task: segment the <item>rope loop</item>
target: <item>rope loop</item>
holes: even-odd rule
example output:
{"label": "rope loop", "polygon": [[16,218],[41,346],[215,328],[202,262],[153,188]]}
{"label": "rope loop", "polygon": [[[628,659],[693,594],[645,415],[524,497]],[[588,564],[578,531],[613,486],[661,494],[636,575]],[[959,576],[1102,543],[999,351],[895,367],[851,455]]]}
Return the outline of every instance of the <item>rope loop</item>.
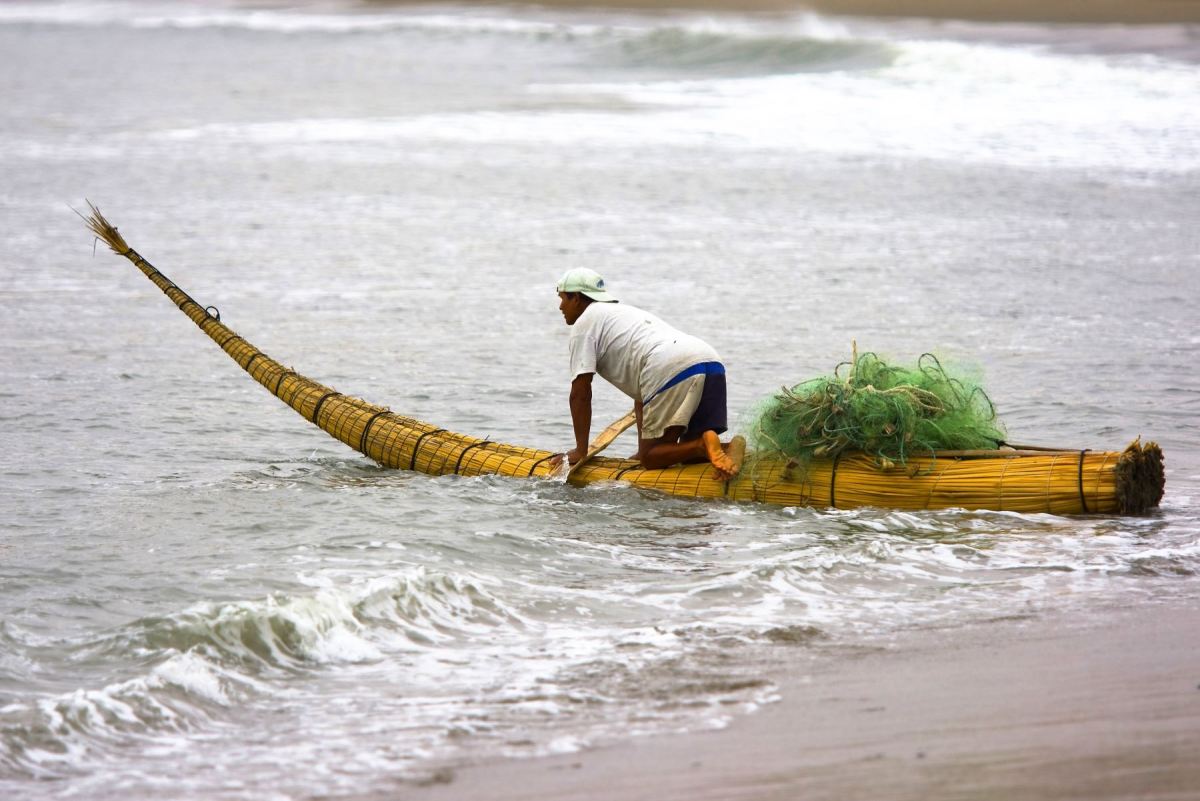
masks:
{"label": "rope loop", "polygon": [[1089,449],[1083,449],[1079,451],[1078,474],[1078,490],[1082,511],[1085,515],[1090,513],[1087,503],[1086,494],[1084,490],[1084,462]]}
{"label": "rope loop", "polygon": [[542,464],[556,457],[565,457],[567,453],[552,453],[537,460],[530,468],[527,477],[532,477],[537,468]]}
{"label": "rope loop", "polygon": [[462,451],[461,451],[454,467],[453,474],[458,475],[466,454],[473,449],[479,447],[484,447],[490,443],[488,439],[486,439],[468,446]]}

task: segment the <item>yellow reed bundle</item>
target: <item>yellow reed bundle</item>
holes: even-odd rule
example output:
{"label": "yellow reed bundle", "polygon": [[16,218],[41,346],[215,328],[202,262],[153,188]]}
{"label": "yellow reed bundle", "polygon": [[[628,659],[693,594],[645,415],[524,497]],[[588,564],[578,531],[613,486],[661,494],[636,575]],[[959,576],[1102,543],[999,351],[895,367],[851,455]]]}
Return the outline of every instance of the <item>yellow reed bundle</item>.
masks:
{"label": "yellow reed bundle", "polygon": [[1123,452],[1069,451],[994,451],[961,456],[911,458],[906,466],[880,467],[873,458],[858,453],[838,459],[813,459],[806,468],[769,459],[748,463],[743,481],[730,494],[735,498],[779,503],[850,508],[869,506],[915,510],[946,508],[980,509],[1061,514],[1098,513],[1140,514],[1158,505],[1164,484],[1161,452],[1154,442],[1143,446],[1136,441]]}
{"label": "yellow reed bundle", "polygon": [[[617,481],[678,496],[696,498],[726,498],[783,505],[847,508],[873,506],[906,509],[964,508],[1056,513],[1142,513],[1158,505],[1163,489],[1162,453],[1156,444],[1137,441],[1123,453],[1081,451],[1000,451],[943,453],[936,457],[910,458],[905,466],[882,468],[862,453],[811,459],[804,469],[779,457],[750,455],[742,472],[729,482],[720,481],[709,465],[685,465],[659,470],[643,470],[635,461],[596,457],[570,475],[572,485]],[[86,225],[115,252],[129,259],[190,319],[256,381],[306,419],[340,441],[385,466],[437,475],[496,475],[545,478],[555,474],[554,452],[491,442],[447,431],[339,392],[299,374],[272,359],[221,322],[214,308],[205,309],[136,252],[91,203]]]}

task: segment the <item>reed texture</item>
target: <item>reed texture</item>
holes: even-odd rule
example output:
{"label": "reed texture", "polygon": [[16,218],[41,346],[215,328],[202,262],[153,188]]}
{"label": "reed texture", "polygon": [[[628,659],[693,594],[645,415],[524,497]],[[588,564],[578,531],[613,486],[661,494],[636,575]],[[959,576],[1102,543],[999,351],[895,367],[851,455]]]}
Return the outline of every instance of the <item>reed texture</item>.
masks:
{"label": "reed texture", "polygon": [[[1123,452],[1033,449],[946,453],[909,457],[902,466],[884,465],[862,453],[848,452],[827,458],[815,456],[803,464],[771,453],[749,454],[741,473],[728,482],[721,481],[709,465],[686,465],[647,471],[631,460],[596,457],[570,474],[569,482],[577,486],[614,480],[676,496],[696,498],[725,498],[789,506],[849,508],[871,506],[913,510],[945,508],[983,509],[1062,514],[1141,514],[1159,505],[1164,483],[1161,449],[1154,443],[1143,444],[1138,439]],[[341,393],[283,366],[225,325],[212,307],[206,309],[129,246],[119,232],[90,202],[90,215],[83,217],[90,230],[116,253],[128,259],[190,319],[256,381],[300,415],[351,448],[388,467],[438,475],[475,476],[489,474],[527,478],[549,478],[557,474],[553,451],[498,443],[451,432]]]}

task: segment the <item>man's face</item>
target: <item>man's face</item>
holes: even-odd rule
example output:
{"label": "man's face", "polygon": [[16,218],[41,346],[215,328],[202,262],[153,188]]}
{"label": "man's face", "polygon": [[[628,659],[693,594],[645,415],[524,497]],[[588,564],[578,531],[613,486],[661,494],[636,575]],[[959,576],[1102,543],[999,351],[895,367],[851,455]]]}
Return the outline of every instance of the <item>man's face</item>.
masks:
{"label": "man's face", "polygon": [[559,292],[560,301],[559,310],[562,313],[567,325],[573,325],[581,315],[588,305],[582,294],[578,293],[571,293]]}

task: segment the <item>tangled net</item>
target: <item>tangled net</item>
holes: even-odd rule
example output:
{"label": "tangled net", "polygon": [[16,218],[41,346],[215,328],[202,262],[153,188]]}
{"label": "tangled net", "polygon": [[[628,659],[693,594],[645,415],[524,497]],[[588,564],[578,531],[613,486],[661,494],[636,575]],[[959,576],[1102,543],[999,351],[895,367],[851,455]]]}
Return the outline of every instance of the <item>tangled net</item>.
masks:
{"label": "tangled net", "polygon": [[[874,457],[882,468],[905,463],[909,457],[941,450],[996,450],[1005,436],[990,399],[978,384],[948,374],[934,354],[924,353],[913,368],[891,367],[873,353],[858,354],[856,349],[851,361],[838,364],[832,376],[810,379],[765,400],[755,411],[749,433],[757,450],[781,454],[803,465],[814,457],[832,457],[844,451],[860,451]],[[848,376],[841,373],[848,366]]]}

